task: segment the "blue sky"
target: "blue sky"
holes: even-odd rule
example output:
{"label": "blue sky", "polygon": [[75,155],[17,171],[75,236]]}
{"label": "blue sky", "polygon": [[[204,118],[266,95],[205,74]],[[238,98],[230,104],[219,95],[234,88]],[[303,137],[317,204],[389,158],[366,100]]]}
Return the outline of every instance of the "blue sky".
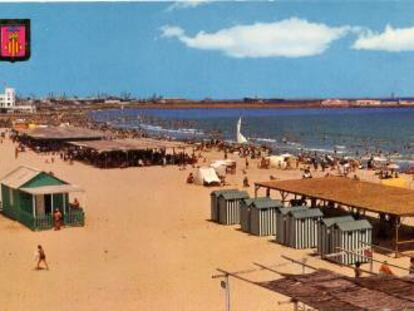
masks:
{"label": "blue sky", "polygon": [[26,63],[0,63],[0,81],[16,88],[19,94],[44,96],[49,93],[84,96],[104,93],[118,95],[127,91],[138,97],[150,96],[155,93],[167,97],[184,97],[198,99],[206,97],[219,98],[239,98],[247,96],[300,98],[305,97],[337,97],[390,96],[391,92],[398,96],[414,96],[414,2],[406,1],[275,1],[271,2],[233,2],[174,3],[170,2],[118,3],[0,3],[0,18],[30,18],[32,23],[32,58]]}

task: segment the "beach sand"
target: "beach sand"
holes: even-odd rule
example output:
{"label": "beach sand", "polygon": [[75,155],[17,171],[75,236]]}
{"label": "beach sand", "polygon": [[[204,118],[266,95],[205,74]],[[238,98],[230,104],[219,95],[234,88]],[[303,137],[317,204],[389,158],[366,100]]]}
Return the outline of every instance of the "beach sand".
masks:
{"label": "beach sand", "polygon": [[[253,261],[270,266],[287,263],[279,255],[285,255],[300,259],[304,256],[312,254],[313,250],[295,250],[273,243],[271,237],[259,238],[241,232],[237,226],[226,227],[210,222],[210,204],[209,193],[214,189],[185,184],[186,175],[193,169],[180,170],[176,167],[155,167],[102,170],[76,162],[72,166],[57,158],[54,164],[44,163],[51,156],[37,155],[30,151],[19,154],[18,159],[14,159],[14,145],[7,139],[0,147],[0,177],[4,175],[19,165],[27,165],[54,172],[56,176],[80,186],[86,190],[86,194],[80,197],[81,203],[86,203],[86,226],[82,228],[65,228],[60,231],[33,232],[16,222],[0,215],[0,310],[215,310],[225,310],[224,295],[219,279],[211,279],[217,267],[233,271],[255,268]],[[250,284],[230,279],[232,310],[293,310],[292,303],[277,305],[288,298]],[[284,179],[301,177],[301,171],[257,170],[255,161],[251,161],[248,175],[251,185],[249,192],[253,196],[253,182],[267,180],[272,175]],[[33,256],[37,244],[43,244],[50,267],[49,271],[34,271],[35,263]],[[353,270],[325,262],[316,257],[309,257],[308,264],[327,268],[353,276]],[[242,188],[244,160],[239,160],[237,174],[228,176],[227,181],[234,187]],[[243,275],[252,280],[271,280],[279,277],[274,273],[260,271]],[[276,267],[279,271],[300,272],[302,267],[290,264]],[[207,153],[208,160],[221,158],[223,154]],[[406,257],[391,262],[409,265]],[[372,174],[363,171],[364,178],[373,179]]]}

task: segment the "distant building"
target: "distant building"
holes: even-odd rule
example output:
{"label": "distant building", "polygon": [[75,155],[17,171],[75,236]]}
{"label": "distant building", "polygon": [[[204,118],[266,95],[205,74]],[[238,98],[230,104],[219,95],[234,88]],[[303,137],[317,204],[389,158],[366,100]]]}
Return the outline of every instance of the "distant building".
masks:
{"label": "distant building", "polygon": [[414,99],[402,99],[404,100],[400,100],[399,103],[402,106],[414,106]]}
{"label": "distant building", "polygon": [[21,112],[34,113],[36,110],[34,105],[30,104],[25,105],[21,105],[16,103],[16,93],[14,88],[5,87],[5,92],[4,94],[0,94],[0,112],[8,112],[12,113],[17,112]]}
{"label": "distant building", "polygon": [[382,104],[380,100],[374,99],[359,99],[355,101],[355,105],[357,106],[372,107],[381,106]]}
{"label": "distant building", "polygon": [[0,108],[3,109],[12,109],[15,107],[16,103],[16,94],[14,89],[12,88],[5,88],[5,92],[4,94],[0,94]]}
{"label": "distant building", "polygon": [[348,100],[334,99],[324,99],[326,100],[322,100],[321,105],[327,107],[348,107],[350,104]]}

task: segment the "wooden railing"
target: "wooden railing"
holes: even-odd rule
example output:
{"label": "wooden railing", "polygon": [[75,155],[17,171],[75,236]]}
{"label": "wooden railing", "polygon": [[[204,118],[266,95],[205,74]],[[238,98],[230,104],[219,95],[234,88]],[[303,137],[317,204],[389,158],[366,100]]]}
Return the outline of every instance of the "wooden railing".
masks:
{"label": "wooden railing", "polygon": [[[22,210],[12,209],[4,209],[3,214],[12,219],[18,221],[32,230],[45,230],[53,228],[53,219],[52,215],[46,215],[39,217],[34,218],[32,214]],[[78,208],[76,209],[72,209],[67,213],[64,216],[63,222],[65,226],[84,226],[85,222],[85,217],[84,212],[82,208]]]}
{"label": "wooden railing", "polygon": [[72,209],[67,213],[64,216],[64,224],[70,226],[84,226],[85,222],[85,217],[84,212],[82,208],[75,208],[77,209]]}

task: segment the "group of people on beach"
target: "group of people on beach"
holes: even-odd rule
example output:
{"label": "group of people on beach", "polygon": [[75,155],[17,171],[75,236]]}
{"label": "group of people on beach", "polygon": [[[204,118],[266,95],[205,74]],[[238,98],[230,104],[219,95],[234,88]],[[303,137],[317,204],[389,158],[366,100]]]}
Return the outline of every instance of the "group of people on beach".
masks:
{"label": "group of people on beach", "polygon": [[[387,260],[386,260],[381,263],[381,264],[378,270],[378,274],[381,276],[395,276],[395,274],[392,270]],[[358,262],[355,262],[354,272],[355,278],[359,278],[362,277],[363,272],[364,272],[361,266],[361,261],[356,261]],[[410,257],[409,260],[409,265],[407,269],[400,267],[400,269],[404,269],[408,271],[409,275],[414,277],[414,257]],[[371,270],[370,273],[374,273]]]}

